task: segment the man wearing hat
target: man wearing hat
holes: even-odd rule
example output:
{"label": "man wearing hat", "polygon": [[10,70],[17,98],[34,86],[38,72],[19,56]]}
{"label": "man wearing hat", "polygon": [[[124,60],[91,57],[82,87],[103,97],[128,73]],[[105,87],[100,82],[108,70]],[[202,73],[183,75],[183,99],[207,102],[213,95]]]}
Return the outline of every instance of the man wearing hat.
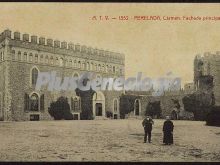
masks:
{"label": "man wearing hat", "polygon": [[166,146],[167,145],[173,144],[173,132],[174,126],[172,121],[171,121],[169,116],[166,116],[166,120],[163,125],[163,142]]}
{"label": "man wearing hat", "polygon": [[151,143],[151,136],[152,126],[154,123],[151,117],[150,116],[146,116],[142,123],[142,124],[144,128],[145,134],[144,138],[144,142],[145,144],[148,136],[148,142]]}

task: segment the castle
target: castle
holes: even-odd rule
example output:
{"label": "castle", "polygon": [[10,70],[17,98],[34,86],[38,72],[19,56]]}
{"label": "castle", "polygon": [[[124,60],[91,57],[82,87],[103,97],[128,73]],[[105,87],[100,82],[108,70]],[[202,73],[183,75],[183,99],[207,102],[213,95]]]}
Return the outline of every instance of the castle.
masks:
{"label": "castle", "polygon": [[216,52],[215,54],[209,53],[211,52],[207,52],[203,54],[205,55],[203,56],[199,55],[199,54],[195,57],[194,62],[194,85],[197,91],[201,90],[212,94],[215,100],[215,105],[220,106],[220,52]]}
{"label": "castle", "polygon": [[[56,100],[59,96],[64,96],[68,98],[68,102],[75,119],[79,119],[83,108],[87,106],[87,102],[85,98],[83,103],[82,100],[81,95],[77,95],[76,92],[69,91],[67,92],[51,92],[43,89],[39,91],[35,91],[35,87],[37,78],[39,72],[43,72],[56,71],[59,77],[78,77],[82,72],[87,71],[94,72],[97,76],[117,78],[118,77],[124,77],[125,56],[123,54],[91,48],[84,45],[69,43],[51,39],[47,39],[33,35],[30,38],[28,33],[22,35],[18,32],[14,32],[13,37],[11,31],[7,29],[2,32],[0,36],[0,82],[0,119],[3,120],[15,121],[32,120],[50,120],[51,116],[49,115],[48,110],[51,102]],[[91,104],[89,108],[92,109],[94,118],[101,116],[105,117],[107,111],[109,111],[113,114],[114,118],[119,118],[119,98],[122,92],[114,91],[98,91],[91,96],[90,100]]]}

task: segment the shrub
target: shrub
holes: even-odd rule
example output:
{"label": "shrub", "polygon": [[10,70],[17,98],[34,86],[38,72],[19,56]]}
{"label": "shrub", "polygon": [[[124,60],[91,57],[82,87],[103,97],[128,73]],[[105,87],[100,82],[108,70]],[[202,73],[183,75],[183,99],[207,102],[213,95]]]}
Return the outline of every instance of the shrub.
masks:
{"label": "shrub", "polygon": [[207,114],[206,121],[206,125],[213,126],[220,126],[220,107],[214,106],[216,107],[213,107],[211,111]]}
{"label": "shrub", "polygon": [[69,106],[67,98],[63,97],[59,97],[57,100],[57,101],[51,103],[50,106],[49,110],[48,111],[51,116],[56,120],[63,120],[61,119],[69,120],[73,120],[73,116],[70,111],[70,106]]}
{"label": "shrub", "polygon": [[155,116],[155,118],[157,118],[161,117],[161,113],[162,111],[160,105],[160,101],[156,101],[152,102],[149,102],[146,108],[145,116],[149,115],[150,116]]}
{"label": "shrub", "polygon": [[109,118],[113,117],[113,113],[109,111],[106,111],[106,115],[108,119]]}

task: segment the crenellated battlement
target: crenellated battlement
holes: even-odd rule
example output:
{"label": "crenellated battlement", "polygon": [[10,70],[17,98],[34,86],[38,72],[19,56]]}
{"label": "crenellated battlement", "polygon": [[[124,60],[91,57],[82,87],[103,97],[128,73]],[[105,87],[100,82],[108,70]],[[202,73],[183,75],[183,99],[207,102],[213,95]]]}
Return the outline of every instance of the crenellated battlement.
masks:
{"label": "crenellated battlement", "polygon": [[106,50],[89,47],[85,46],[86,45],[81,45],[78,43],[75,44],[71,42],[68,43],[65,41],[54,40],[49,38],[39,37],[34,35],[30,35],[26,33],[22,34],[20,32],[16,31],[13,33],[13,37],[12,34],[12,33],[9,29],[5,29],[0,35],[0,41],[4,40],[6,38],[17,41],[20,41],[37,45],[41,46],[50,47],[58,49],[60,49],[72,51],[79,52],[91,55],[96,55],[104,57],[116,59],[124,61],[125,57],[124,54],[113,52]]}

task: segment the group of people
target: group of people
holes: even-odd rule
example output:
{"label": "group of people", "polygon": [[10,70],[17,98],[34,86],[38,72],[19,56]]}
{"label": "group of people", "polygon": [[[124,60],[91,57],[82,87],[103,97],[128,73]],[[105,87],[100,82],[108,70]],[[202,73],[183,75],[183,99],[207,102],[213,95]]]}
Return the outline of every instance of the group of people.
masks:
{"label": "group of people", "polygon": [[[165,145],[169,145],[173,144],[173,134],[174,126],[172,121],[171,121],[169,116],[166,116],[166,120],[163,125],[163,142]],[[142,124],[144,128],[145,134],[144,139],[144,143],[146,143],[147,139],[150,144],[151,142],[151,138],[152,126],[154,123],[154,122],[150,116],[145,116],[147,117],[143,120]]]}

